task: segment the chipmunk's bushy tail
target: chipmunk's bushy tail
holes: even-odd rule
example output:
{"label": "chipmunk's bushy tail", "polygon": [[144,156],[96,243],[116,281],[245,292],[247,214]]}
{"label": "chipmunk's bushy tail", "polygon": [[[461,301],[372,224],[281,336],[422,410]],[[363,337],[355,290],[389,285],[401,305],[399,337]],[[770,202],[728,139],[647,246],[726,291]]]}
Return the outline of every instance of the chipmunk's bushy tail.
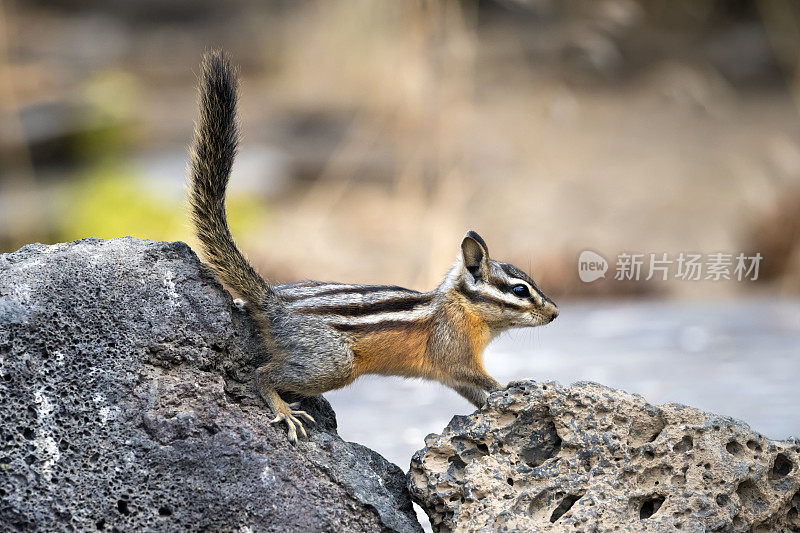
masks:
{"label": "chipmunk's bushy tail", "polygon": [[217,273],[221,280],[235,290],[252,305],[261,306],[274,294],[270,286],[259,275],[237,247],[232,237],[228,226],[225,207],[225,193],[238,145],[239,137],[236,115],[238,80],[236,71],[222,51],[212,51],[205,54],[201,66],[199,85],[200,118],[196,125],[191,152],[190,173],[190,205],[193,222],[207,260]]}

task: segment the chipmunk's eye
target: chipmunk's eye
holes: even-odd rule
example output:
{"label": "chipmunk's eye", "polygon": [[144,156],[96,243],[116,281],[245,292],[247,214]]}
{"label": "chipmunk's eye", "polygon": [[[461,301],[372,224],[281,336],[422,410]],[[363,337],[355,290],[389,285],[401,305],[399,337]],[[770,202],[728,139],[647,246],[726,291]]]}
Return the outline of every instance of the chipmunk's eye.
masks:
{"label": "chipmunk's eye", "polygon": [[530,297],[530,292],[527,286],[520,284],[512,287],[511,292],[516,296],[521,298],[525,298]]}

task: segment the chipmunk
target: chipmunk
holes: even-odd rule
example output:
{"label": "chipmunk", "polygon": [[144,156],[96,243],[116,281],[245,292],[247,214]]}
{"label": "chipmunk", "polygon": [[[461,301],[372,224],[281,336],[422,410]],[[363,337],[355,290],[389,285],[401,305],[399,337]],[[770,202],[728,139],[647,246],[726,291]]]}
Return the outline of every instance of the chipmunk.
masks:
{"label": "chipmunk", "polygon": [[215,51],[204,55],[199,82],[200,118],[195,128],[190,165],[190,205],[194,225],[206,258],[221,280],[244,298],[263,335],[272,359],[255,372],[260,395],[276,416],[272,423],[284,422],[288,427],[288,438],[294,445],[298,436],[307,437],[302,421],[314,423],[314,419],[295,404],[287,404],[279,395],[279,391],[311,396],[346,386],[364,374],[426,378],[448,385],[478,408],[486,402],[487,393],[502,386],[484,370],[481,353],[492,338],[510,328],[539,326],[550,322],[558,316],[557,305],[541,291],[529,276],[513,265],[492,260],[485,241],[472,230],[462,239],[459,255],[442,282],[434,291],[424,293],[395,286],[372,286],[308,281],[272,286],[259,275],[236,246],[226,220],[225,195],[239,138],[236,114],[238,75],[223,52]]}

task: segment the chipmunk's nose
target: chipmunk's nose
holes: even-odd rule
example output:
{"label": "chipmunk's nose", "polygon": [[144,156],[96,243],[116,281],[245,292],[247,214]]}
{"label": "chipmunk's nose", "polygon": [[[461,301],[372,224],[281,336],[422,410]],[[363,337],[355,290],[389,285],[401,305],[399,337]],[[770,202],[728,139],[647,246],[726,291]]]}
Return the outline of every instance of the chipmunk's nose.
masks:
{"label": "chipmunk's nose", "polygon": [[559,313],[557,306],[550,301],[546,302],[545,311],[549,311],[548,322],[546,323],[550,323],[558,317]]}

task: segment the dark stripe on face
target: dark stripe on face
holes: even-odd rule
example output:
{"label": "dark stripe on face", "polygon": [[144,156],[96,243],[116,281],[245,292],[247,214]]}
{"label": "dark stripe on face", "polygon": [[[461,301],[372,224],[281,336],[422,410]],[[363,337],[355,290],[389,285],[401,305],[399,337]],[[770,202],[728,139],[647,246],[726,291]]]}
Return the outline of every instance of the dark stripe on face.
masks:
{"label": "dark stripe on face", "polygon": [[510,285],[500,280],[492,280],[492,284],[496,287],[502,292],[506,293],[510,292],[513,285]]}
{"label": "dark stripe on face", "polygon": [[406,321],[400,320],[386,320],[375,323],[359,324],[349,324],[345,323],[335,324],[331,324],[331,327],[341,332],[356,335],[372,334],[394,330],[422,329],[429,331],[432,326],[432,320],[410,320]]}
{"label": "dark stripe on face", "polygon": [[[504,282],[505,281],[497,280],[492,283],[503,292],[508,293],[513,295],[511,289],[518,284],[511,285]],[[522,298],[516,297],[520,299],[528,302],[533,305],[538,307],[539,305],[535,298],[531,295],[532,296]],[[531,285],[536,289],[535,285],[531,284]],[[547,301],[547,296],[543,298]],[[541,294],[541,291],[538,291],[538,294]]]}
{"label": "dark stripe on face", "polygon": [[470,290],[462,280],[455,289],[469,300],[474,303],[486,303],[492,305],[503,307],[508,307],[516,310],[523,311],[529,310],[529,307],[523,305],[515,304],[502,300],[494,298],[485,294]]}
{"label": "dark stripe on face", "polygon": [[290,302],[311,298],[323,296],[328,296],[340,294],[366,294],[383,291],[390,292],[396,292],[404,294],[421,294],[415,291],[397,286],[383,286],[379,285],[371,286],[346,285],[329,289],[313,293],[305,294],[286,294],[282,296],[283,300]]}
{"label": "dark stripe on face", "polygon": [[531,277],[513,265],[505,263],[499,263],[500,268],[508,275],[515,278],[521,279],[529,283],[534,290],[540,295],[541,295],[544,301],[554,305],[556,304],[547,296],[543,292],[534,281]]}
{"label": "dark stripe on face", "polygon": [[536,287],[535,283],[531,277],[521,270],[513,265],[506,263],[499,263],[500,268],[510,277],[520,279],[528,282],[531,286]]}
{"label": "dark stripe on face", "polygon": [[417,307],[428,303],[433,300],[433,294],[422,294],[417,295],[363,304],[329,305],[322,305],[296,309],[295,312],[306,314],[332,314],[344,316],[359,316],[387,312],[410,311]]}

